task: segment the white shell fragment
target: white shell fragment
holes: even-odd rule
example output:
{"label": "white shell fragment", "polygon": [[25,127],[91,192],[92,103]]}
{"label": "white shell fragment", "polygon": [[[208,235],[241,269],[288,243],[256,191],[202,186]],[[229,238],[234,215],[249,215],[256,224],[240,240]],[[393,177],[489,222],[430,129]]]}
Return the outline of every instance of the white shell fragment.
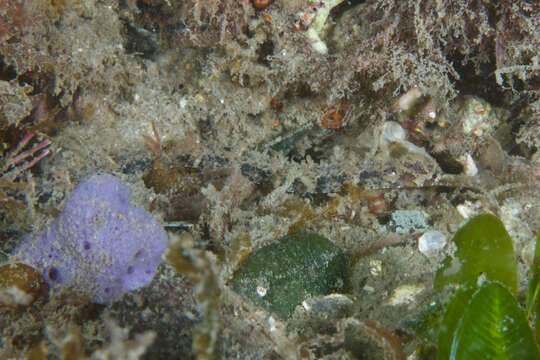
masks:
{"label": "white shell fragment", "polygon": [[271,315],[268,319],[268,323],[270,332],[275,332],[277,329],[276,325],[276,321]]}
{"label": "white shell fragment", "polygon": [[456,209],[461,216],[465,219],[468,219],[478,214],[480,209],[480,206],[477,202],[476,204],[471,202],[467,200],[462,204],[456,205]]}
{"label": "white shell fragment", "polygon": [[387,149],[390,145],[395,143],[400,144],[410,153],[417,154],[421,154],[427,156],[427,154],[423,148],[417,146],[410,142],[406,140],[406,132],[400,124],[396,122],[392,121],[388,121],[383,124],[380,135],[379,144],[382,149]]}
{"label": "white shell fragment", "polygon": [[389,300],[388,299],[387,305],[392,305],[392,306],[408,304],[412,303],[417,295],[423,291],[425,287],[423,284],[412,284],[408,285],[404,285],[399,287],[395,289],[393,294]]}
{"label": "white shell fragment", "polygon": [[464,157],[463,162],[464,174],[468,176],[476,176],[478,173],[478,169],[475,163],[475,162],[470,154],[466,154]]}
{"label": "white shell fragment", "polygon": [[444,248],[446,244],[446,239],[445,235],[438,231],[426,231],[418,240],[418,248],[420,252],[426,256],[430,256]]}

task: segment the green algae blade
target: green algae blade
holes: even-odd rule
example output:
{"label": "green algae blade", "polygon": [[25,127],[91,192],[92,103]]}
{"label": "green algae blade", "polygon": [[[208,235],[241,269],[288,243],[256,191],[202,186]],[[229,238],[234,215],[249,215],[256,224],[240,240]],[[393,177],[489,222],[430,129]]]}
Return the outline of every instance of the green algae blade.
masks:
{"label": "green algae blade", "polygon": [[300,232],[281,238],[279,242],[268,245],[260,249],[246,259],[240,266],[233,276],[232,285],[234,290],[257,305],[275,313],[284,318],[289,316],[294,310],[296,306],[309,297],[328,294],[343,291],[347,282],[347,261],[342,251],[325,238],[313,233]]}
{"label": "green algae blade", "polygon": [[527,311],[528,315],[530,316],[532,312],[533,308],[535,308],[536,314],[536,338],[540,340],[540,302],[538,298],[540,291],[540,231],[539,229],[537,237],[535,252],[528,288],[527,299],[526,303]]}
{"label": "green algae blade", "polygon": [[517,290],[517,270],[512,241],[502,223],[496,216],[489,214],[483,214],[473,218],[458,230],[452,240],[456,244],[457,248],[453,258],[445,258],[442,266],[437,272],[434,283],[435,288],[441,288],[447,285],[454,284],[463,285],[471,281],[476,282],[478,276],[483,275],[489,280],[503,282],[515,295]]}
{"label": "green algae blade", "polygon": [[513,295],[505,286],[494,282],[485,282],[472,297],[468,305],[464,310],[454,334],[449,357],[445,357],[439,353],[439,359],[459,360],[464,359],[470,360],[481,359],[535,360],[539,358],[538,350],[534,342],[532,333],[525,316]]}
{"label": "green algae blade", "polygon": [[477,289],[475,283],[470,285],[461,287],[455,294],[451,302],[447,306],[439,330],[439,335],[437,347],[438,359],[440,360],[445,359],[445,360],[450,358],[451,349],[454,335],[464,311],[467,307],[473,295]]}

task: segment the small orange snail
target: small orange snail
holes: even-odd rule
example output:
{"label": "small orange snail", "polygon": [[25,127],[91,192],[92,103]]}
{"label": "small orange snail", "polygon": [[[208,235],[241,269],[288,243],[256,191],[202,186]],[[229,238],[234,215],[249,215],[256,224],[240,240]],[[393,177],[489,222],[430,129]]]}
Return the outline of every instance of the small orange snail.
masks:
{"label": "small orange snail", "polygon": [[258,9],[263,9],[270,5],[273,1],[274,0],[253,0],[253,5]]}

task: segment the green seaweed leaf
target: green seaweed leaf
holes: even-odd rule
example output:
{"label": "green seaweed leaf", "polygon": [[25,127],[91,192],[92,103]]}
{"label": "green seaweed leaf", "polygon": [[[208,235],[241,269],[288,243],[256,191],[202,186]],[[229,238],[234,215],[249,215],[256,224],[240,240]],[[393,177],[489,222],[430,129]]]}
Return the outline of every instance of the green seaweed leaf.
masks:
{"label": "green seaweed leaf", "polygon": [[537,301],[536,304],[536,319],[535,326],[536,340],[537,342],[540,341],[540,301]]}
{"label": "green seaweed leaf", "polygon": [[535,253],[533,264],[531,270],[531,276],[529,282],[526,305],[528,315],[530,316],[536,303],[536,338],[540,340],[540,301],[538,301],[538,297],[540,290],[540,229],[538,232],[536,244]]}
{"label": "green seaweed leaf", "polygon": [[449,359],[451,351],[451,348],[455,332],[461,318],[471,299],[477,288],[476,284],[474,282],[468,286],[464,286],[457,291],[452,300],[447,306],[439,331],[439,335],[437,347],[438,351],[438,359]]}
{"label": "green seaweed leaf", "polygon": [[[459,321],[454,335],[449,358],[453,360],[466,359],[470,360],[481,359],[500,359],[533,360],[539,358],[538,350],[534,342],[533,337],[526,318],[513,295],[505,286],[495,282],[485,282],[472,297],[468,305],[464,310],[463,315]],[[438,359],[445,359],[441,355]]]}
{"label": "green seaweed leaf", "polygon": [[477,215],[458,230],[452,240],[458,246],[453,258],[447,258],[443,261],[443,265],[437,272],[434,284],[435,288],[441,288],[450,284],[463,285],[471,281],[476,282],[479,275],[484,274],[487,280],[498,281],[504,284],[515,294],[517,290],[517,268],[511,239],[502,223],[496,216],[489,214]]}

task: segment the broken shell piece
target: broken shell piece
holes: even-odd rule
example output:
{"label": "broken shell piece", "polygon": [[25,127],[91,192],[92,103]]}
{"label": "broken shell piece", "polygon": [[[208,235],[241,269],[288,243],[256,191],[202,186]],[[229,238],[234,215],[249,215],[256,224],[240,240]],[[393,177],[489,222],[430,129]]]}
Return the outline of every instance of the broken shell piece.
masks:
{"label": "broken shell piece", "polygon": [[471,202],[467,200],[463,203],[456,206],[456,209],[461,216],[465,219],[469,219],[475,215],[477,215],[481,207],[480,204],[476,204]]}
{"label": "broken shell piece", "polygon": [[465,154],[462,159],[463,167],[463,171],[465,175],[470,176],[476,176],[478,173],[478,169],[475,163],[475,162],[470,154]]}
{"label": "broken shell piece", "polygon": [[418,248],[421,253],[428,257],[434,254],[440,250],[443,249],[446,244],[446,239],[445,235],[438,231],[426,231],[418,240]]}
{"label": "broken shell piece", "polygon": [[410,285],[403,285],[395,289],[393,294],[389,300],[388,299],[387,305],[392,305],[392,306],[409,304],[413,302],[418,294],[424,290],[424,285],[420,284],[412,284]]}

